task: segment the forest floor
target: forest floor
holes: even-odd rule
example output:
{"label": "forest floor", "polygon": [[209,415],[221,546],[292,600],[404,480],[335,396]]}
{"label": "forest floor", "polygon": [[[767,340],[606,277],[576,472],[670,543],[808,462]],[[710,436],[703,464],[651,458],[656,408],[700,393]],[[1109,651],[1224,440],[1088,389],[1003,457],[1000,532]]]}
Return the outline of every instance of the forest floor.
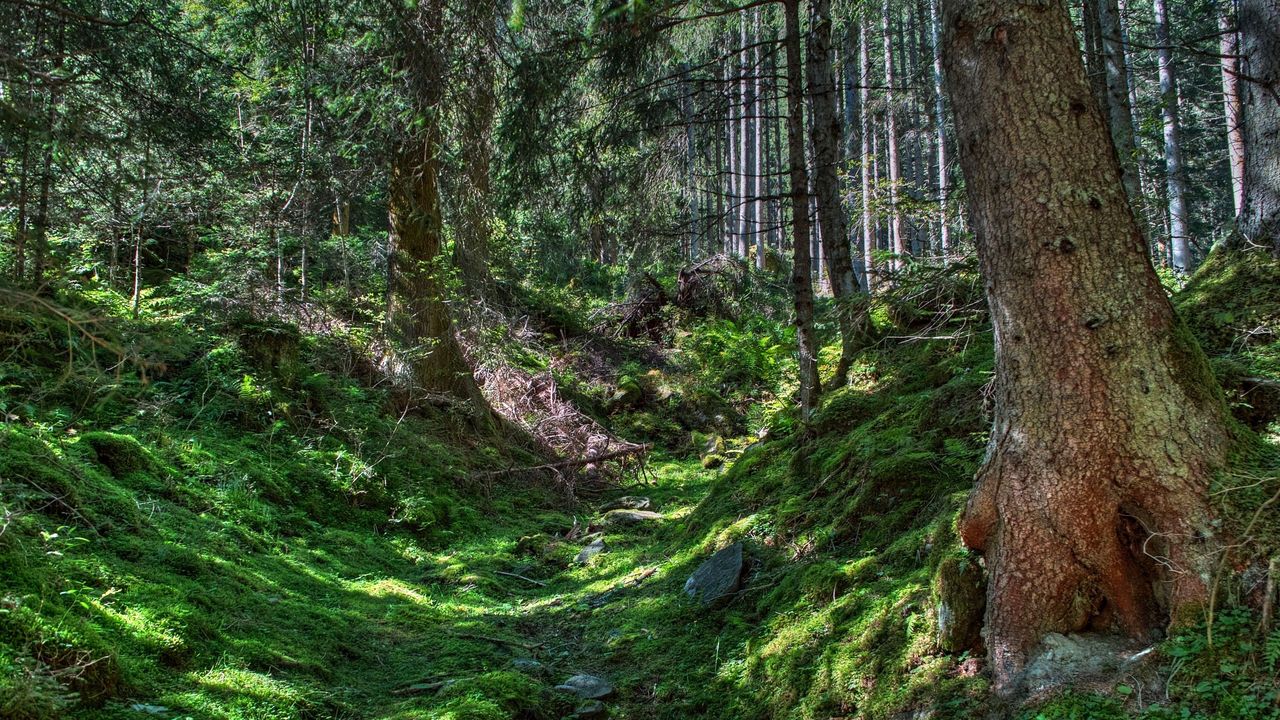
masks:
{"label": "forest floor", "polygon": [[[395,395],[359,377],[357,355],[340,339],[258,322],[202,327],[185,315],[148,322],[135,337],[160,339],[146,383],[95,370],[83,347],[68,348],[65,322],[26,310],[0,312],[0,332],[17,327],[25,342],[2,360],[0,446],[0,718],[115,720],[553,720],[566,717],[756,719],[1038,718],[1279,718],[1280,631],[1260,635],[1242,590],[1228,587],[1208,645],[1204,623],[1187,627],[1160,645],[1148,673],[1079,689],[1032,708],[992,710],[980,656],[939,633],[939,579],[973,566],[953,531],[985,445],[992,345],[976,275],[956,273],[921,278],[877,299],[871,313],[878,339],[861,354],[846,387],[829,393],[813,423],[800,428],[788,410],[790,343],[783,322],[759,317],[697,320],[675,329],[660,358],[648,344],[611,354],[537,335],[505,349],[530,372],[557,379],[559,394],[627,440],[654,443],[647,474],[569,488],[544,474],[485,472],[539,464],[542,459],[449,406],[394,413]],[[1280,344],[1272,332],[1242,345],[1240,329],[1280,328],[1280,266],[1220,268],[1193,281],[1177,302],[1208,350],[1238,416],[1260,428],[1253,449],[1214,488],[1230,528],[1248,522],[1280,469],[1274,408],[1256,390],[1280,375]],[[684,594],[685,582],[709,556],[742,542],[746,565],[741,586],[723,606],[707,607]],[[1234,561],[1250,568],[1272,556],[1280,518],[1264,515]],[[622,496],[644,496],[656,514],[630,524],[606,522],[605,508]],[[612,686],[599,708],[555,687],[576,675],[593,675]],[[579,553],[599,539],[606,550],[579,562]],[[981,606],[950,609],[980,619]]]}

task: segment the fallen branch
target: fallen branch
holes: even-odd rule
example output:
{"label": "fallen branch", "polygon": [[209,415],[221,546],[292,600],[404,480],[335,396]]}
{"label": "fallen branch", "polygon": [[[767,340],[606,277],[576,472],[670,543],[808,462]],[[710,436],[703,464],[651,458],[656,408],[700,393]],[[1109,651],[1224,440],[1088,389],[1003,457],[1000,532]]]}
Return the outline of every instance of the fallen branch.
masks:
{"label": "fallen branch", "polygon": [[626,447],[618,450],[580,458],[539,465],[482,472],[473,474],[472,479],[478,479],[491,478],[514,473],[527,473],[543,471],[556,471],[568,468],[575,467],[647,453],[651,448],[652,444],[640,444]]}
{"label": "fallen branch", "polygon": [[531,651],[541,647],[544,643],[527,643],[519,641],[491,636],[478,634],[458,632],[447,633],[457,638],[481,640],[490,642],[518,647]]}
{"label": "fallen branch", "polygon": [[499,575],[516,578],[531,583],[540,587],[546,587],[548,583],[530,578],[516,573],[501,571],[494,571]]}

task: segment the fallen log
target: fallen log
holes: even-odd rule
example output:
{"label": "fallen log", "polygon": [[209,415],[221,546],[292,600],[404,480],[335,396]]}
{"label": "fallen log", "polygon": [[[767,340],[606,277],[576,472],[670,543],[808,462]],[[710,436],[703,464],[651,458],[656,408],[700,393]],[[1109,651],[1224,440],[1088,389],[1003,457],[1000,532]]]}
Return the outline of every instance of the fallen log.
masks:
{"label": "fallen log", "polygon": [[472,479],[488,479],[514,473],[528,473],[544,471],[555,471],[634,456],[646,454],[652,447],[651,443],[627,446],[621,449],[580,458],[566,460],[538,465],[480,472],[472,475]]}

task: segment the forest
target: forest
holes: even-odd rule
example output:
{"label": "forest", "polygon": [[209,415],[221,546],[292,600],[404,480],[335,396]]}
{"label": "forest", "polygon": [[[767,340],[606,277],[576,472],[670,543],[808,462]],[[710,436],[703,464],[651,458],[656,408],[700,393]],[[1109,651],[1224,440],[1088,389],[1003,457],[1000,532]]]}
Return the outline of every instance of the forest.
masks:
{"label": "forest", "polygon": [[0,720],[647,720],[1212,720],[1280,718],[1280,0],[51,0],[0,0]]}

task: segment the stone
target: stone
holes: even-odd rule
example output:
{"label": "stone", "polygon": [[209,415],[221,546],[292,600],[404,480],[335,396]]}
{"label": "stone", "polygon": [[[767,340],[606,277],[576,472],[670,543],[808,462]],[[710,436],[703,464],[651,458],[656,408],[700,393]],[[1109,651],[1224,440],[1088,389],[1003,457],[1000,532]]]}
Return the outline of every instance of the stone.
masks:
{"label": "stone", "polygon": [[1110,677],[1151,656],[1150,649],[1131,639],[1106,634],[1086,633],[1067,635],[1052,632],[1043,639],[1018,679],[1019,683],[1025,691],[1033,693],[1074,683],[1090,677]]}
{"label": "stone", "polygon": [[700,601],[705,606],[709,607],[728,601],[734,592],[739,588],[744,566],[743,546],[741,542],[736,542],[718,551],[700,565],[684,584],[684,591],[689,597]]}
{"label": "stone", "polygon": [[726,459],[722,456],[717,454],[710,454],[704,456],[701,460],[701,464],[704,469],[716,469],[722,467]]}
{"label": "stone", "polygon": [[603,702],[596,700],[592,700],[578,707],[572,717],[581,720],[595,720],[608,717],[609,713],[608,709]]}
{"label": "stone", "polygon": [[650,510],[652,506],[651,498],[640,496],[622,496],[608,503],[601,507],[602,512],[620,509],[635,510]]}
{"label": "stone", "polygon": [[635,525],[662,520],[664,516],[660,513],[644,510],[617,509],[606,512],[601,518],[600,525]]}
{"label": "stone", "polygon": [[587,564],[592,558],[601,553],[606,551],[607,547],[603,539],[597,538],[581,550],[575,557],[575,562],[582,564]]}
{"label": "stone", "polygon": [[512,662],[513,667],[520,672],[531,673],[541,673],[545,668],[544,664],[536,660],[528,658],[514,658]]}
{"label": "stone", "polygon": [[135,703],[130,706],[133,711],[155,715],[165,714],[171,711],[169,708],[164,706],[142,703]]}
{"label": "stone", "polygon": [[596,676],[584,674],[578,674],[569,678],[562,684],[555,687],[554,689],[573,693],[583,700],[594,700],[606,697],[612,693],[614,688],[608,681]]}
{"label": "stone", "polygon": [[937,601],[937,641],[940,648],[946,652],[957,653],[977,648],[981,642],[981,630],[985,612],[986,584],[982,568],[972,558],[951,556],[944,559],[939,565],[934,582]]}

